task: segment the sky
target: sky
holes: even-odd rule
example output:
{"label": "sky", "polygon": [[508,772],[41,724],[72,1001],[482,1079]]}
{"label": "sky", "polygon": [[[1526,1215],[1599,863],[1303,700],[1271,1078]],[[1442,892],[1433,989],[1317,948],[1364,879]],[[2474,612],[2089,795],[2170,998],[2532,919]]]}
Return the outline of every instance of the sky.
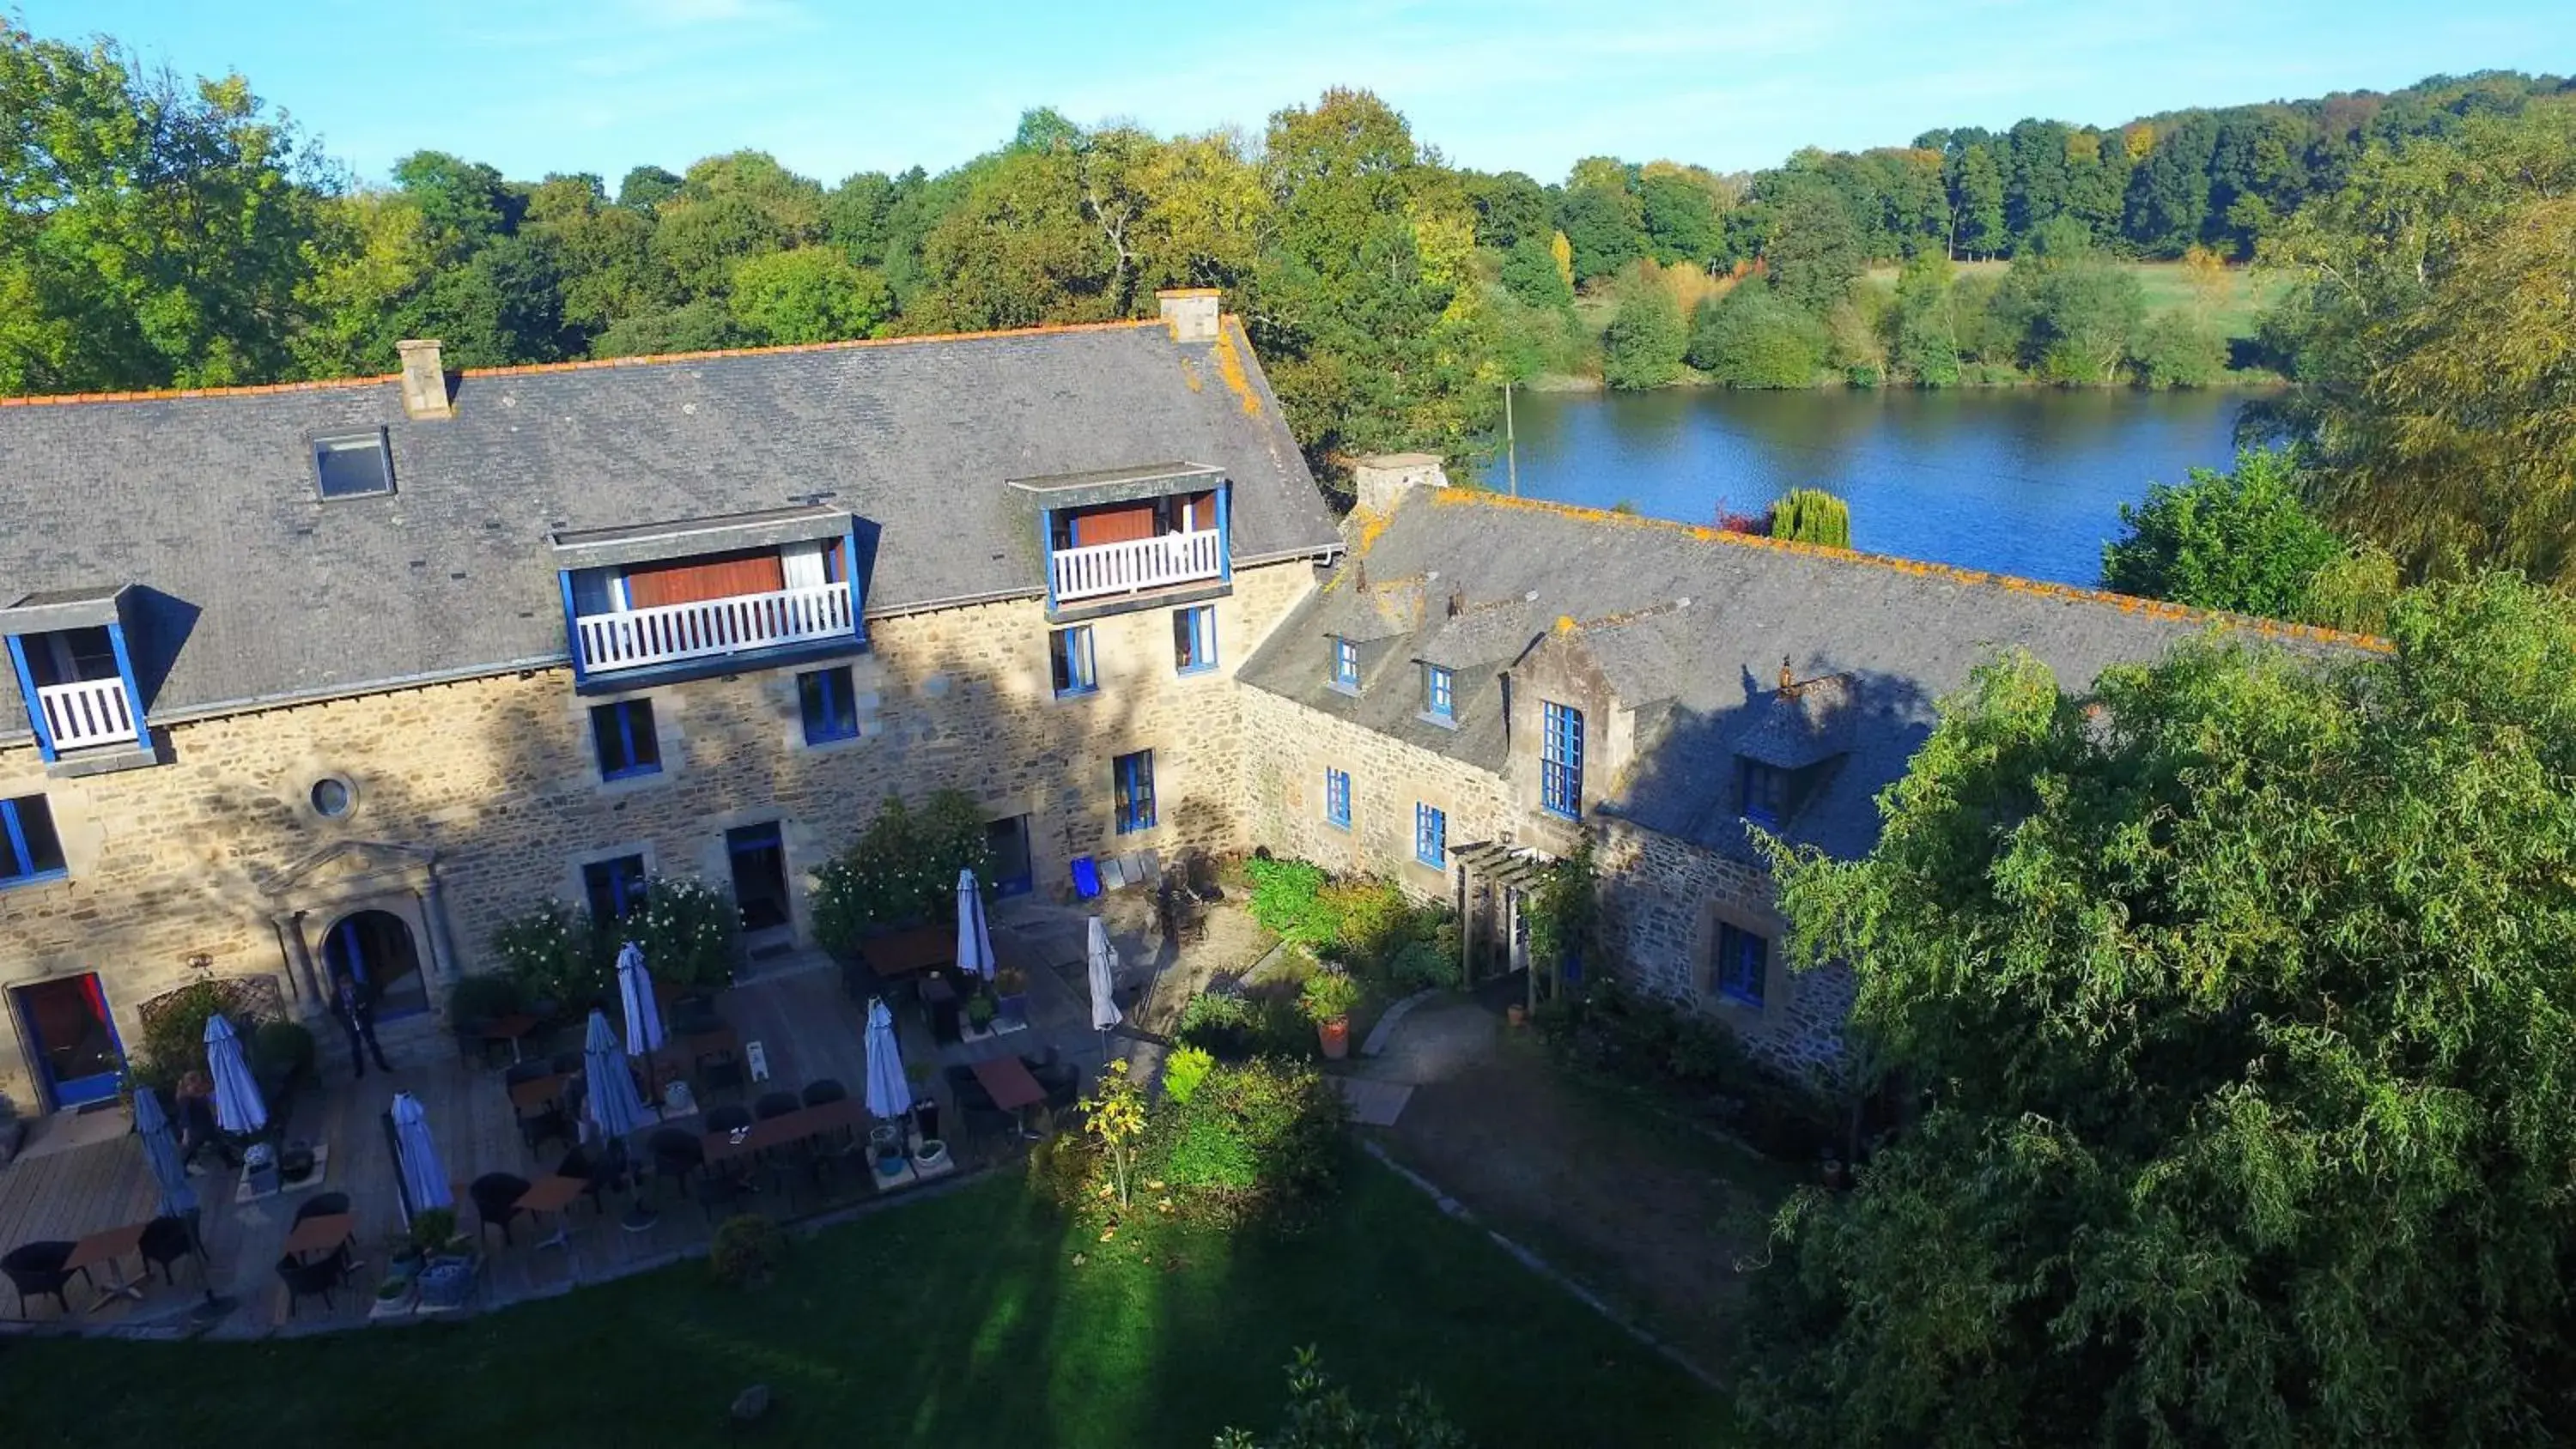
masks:
{"label": "sky", "polygon": [[391,0],[14,0],[29,30],[56,39],[104,33],[185,74],[241,73],[365,179],[383,179],[397,157],[431,147],[492,164],[514,179],[588,170],[614,185],[627,169],[753,147],[827,183],[862,170],[945,169],[1004,142],[1024,109],[1049,104],[1079,123],[1131,120],[1163,134],[1235,126],[1257,133],[1268,114],[1342,84],[1375,90],[1453,163],[1558,180],[1580,156],[1668,157],[1730,171],[1774,165],[1795,148],[1897,145],[1936,125],[2006,126],[2027,115],[2107,125],[2161,110],[2401,86],[2434,72],[2576,70],[2576,28],[2565,0],[2170,0],[2125,4],[1964,0],[1796,0],[1759,6],[1554,4],[1520,0],[1242,5],[934,0],[897,7],[849,0],[535,0],[513,5]]}

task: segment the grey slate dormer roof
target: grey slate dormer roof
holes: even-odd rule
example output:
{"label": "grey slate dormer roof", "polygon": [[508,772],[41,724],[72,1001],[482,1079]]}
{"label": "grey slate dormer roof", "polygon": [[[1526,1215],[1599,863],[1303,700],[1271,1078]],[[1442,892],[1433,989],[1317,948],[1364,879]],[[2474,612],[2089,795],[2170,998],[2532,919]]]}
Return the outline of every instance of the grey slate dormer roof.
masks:
{"label": "grey slate dormer roof", "polygon": [[[1331,583],[1283,621],[1240,671],[1244,683],[1500,775],[1506,767],[1499,675],[1542,637],[1585,652],[1638,719],[1636,759],[1624,779],[1587,782],[1609,794],[1604,811],[1739,858],[1753,858],[1736,797],[1740,757],[1813,771],[1813,782],[1780,833],[1842,857],[1865,853],[1878,834],[1873,796],[1898,778],[1931,727],[1936,700],[1964,685],[1973,666],[2007,648],[2027,649],[2078,690],[2115,662],[2150,660],[2178,641],[2218,624],[2315,650],[2336,646],[2322,631],[2220,618],[2114,596],[1933,566],[1736,537],[1662,522],[1452,489],[1406,493],[1375,538],[1344,562]],[[1356,698],[1326,688],[1328,637],[1343,621],[1371,614],[1353,586],[1360,562],[1373,579],[1436,574],[1433,599],[1462,595],[1468,607],[1454,619],[1436,602],[1413,637],[1372,647],[1456,666],[1458,729],[1421,722],[1420,684],[1408,667],[1373,671]],[[1810,686],[1789,702],[1778,698],[1782,659]]]}
{"label": "grey slate dormer roof", "polygon": [[[1214,342],[1177,343],[1162,322],[463,373],[453,386],[454,418],[408,420],[396,378],[115,400],[0,404],[0,603],[47,591],[136,585],[129,629],[153,718],[564,661],[567,642],[550,534],[726,516],[821,502],[861,519],[860,580],[869,617],[1044,591],[1043,559],[1025,497],[1006,481],[1187,461],[1220,469],[1233,485],[1232,556],[1238,566],[1336,551],[1334,524],[1239,327],[1226,321]],[[315,493],[311,438],[383,426],[396,482],[393,495],[322,502]],[[0,669],[0,738],[24,737],[26,716],[14,679]]]}

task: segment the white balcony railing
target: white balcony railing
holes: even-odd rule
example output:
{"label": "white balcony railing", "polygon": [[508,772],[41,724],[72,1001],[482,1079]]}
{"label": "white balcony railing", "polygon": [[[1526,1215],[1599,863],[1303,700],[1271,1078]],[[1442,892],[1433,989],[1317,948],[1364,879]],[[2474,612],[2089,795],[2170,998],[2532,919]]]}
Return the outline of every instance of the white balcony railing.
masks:
{"label": "white balcony railing", "polygon": [[55,749],[66,750],[135,742],[136,730],[126,690],[121,678],[106,678],[37,687],[37,701]]}
{"label": "white balcony railing", "polygon": [[1166,534],[1144,539],[1055,550],[1052,555],[1054,595],[1058,603],[1220,577],[1225,569],[1221,532],[1211,529]]}
{"label": "white balcony railing", "polygon": [[825,585],[577,617],[576,630],[585,673],[624,670],[847,635],[853,632],[852,597],[847,583]]}

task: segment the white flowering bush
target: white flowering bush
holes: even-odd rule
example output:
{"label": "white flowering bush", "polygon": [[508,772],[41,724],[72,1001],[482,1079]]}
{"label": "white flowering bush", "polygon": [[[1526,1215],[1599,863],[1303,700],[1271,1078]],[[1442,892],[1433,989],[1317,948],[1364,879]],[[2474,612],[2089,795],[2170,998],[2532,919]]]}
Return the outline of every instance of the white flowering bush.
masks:
{"label": "white flowering bush", "polygon": [[648,878],[642,902],[617,925],[619,941],[632,940],[642,949],[649,970],[658,980],[711,988],[731,983],[736,962],[737,908],[730,896],[695,880],[675,877]]}
{"label": "white flowering bush", "polygon": [[510,982],[518,1000],[508,1001],[492,977],[466,977],[458,983],[459,1001],[452,1007],[459,1019],[502,1014],[533,1001],[550,1001],[569,1006],[602,997],[608,987],[614,943],[603,944],[586,913],[551,899],[542,906],[501,923],[489,940],[490,951],[502,967],[496,978]]}
{"label": "white flowering bush", "polygon": [[890,795],[857,841],[818,870],[811,900],[816,939],[827,951],[845,960],[854,956],[865,937],[888,929],[954,918],[958,872],[970,868],[990,891],[985,820],[973,800],[960,791],[936,792],[917,809]]}

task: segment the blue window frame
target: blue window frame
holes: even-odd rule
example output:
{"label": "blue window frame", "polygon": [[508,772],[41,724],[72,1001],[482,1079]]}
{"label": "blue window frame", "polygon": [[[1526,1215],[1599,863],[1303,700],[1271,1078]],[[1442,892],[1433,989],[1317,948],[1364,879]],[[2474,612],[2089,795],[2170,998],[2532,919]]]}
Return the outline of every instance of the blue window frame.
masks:
{"label": "blue window frame", "polygon": [[1053,688],[1058,698],[1089,694],[1097,689],[1092,633],[1088,625],[1050,631],[1049,646]]}
{"label": "blue window frame", "polygon": [[594,707],[591,712],[596,750],[603,781],[633,778],[659,773],[661,765],[650,699],[631,699]]}
{"label": "blue window frame", "polygon": [[1332,642],[1331,684],[1346,689],[1357,689],[1359,676],[1358,647],[1352,640],[1334,635]]}
{"label": "blue window frame", "polygon": [[1214,669],[1218,663],[1215,616],[1212,604],[1174,610],[1173,616],[1176,671],[1184,674]]}
{"label": "blue window frame", "polygon": [[1127,834],[1152,828],[1156,823],[1153,751],[1144,750],[1116,757],[1113,763],[1117,833]]}
{"label": "blue window frame", "polygon": [[595,924],[607,926],[623,919],[642,903],[646,887],[646,871],[643,857],[639,853],[586,864],[583,868],[583,883],[590,914]]}
{"label": "blue window frame", "polygon": [[17,884],[63,877],[66,873],[66,865],[46,798],[39,795],[0,800],[0,885]]}
{"label": "blue window frame", "polygon": [[859,734],[852,669],[844,666],[801,673],[797,682],[805,742],[813,745],[854,738]]}
{"label": "blue window frame", "polygon": [[1557,703],[1543,702],[1541,804],[1548,812],[1569,818],[1580,818],[1582,807],[1584,740],[1584,723],[1581,711]]}
{"label": "blue window frame", "polygon": [[1432,717],[1444,721],[1454,721],[1454,683],[1452,670],[1439,666],[1425,665],[1425,712]]}
{"label": "blue window frame", "polygon": [[1776,828],[1786,813],[1790,780],[1788,771],[1750,759],[1739,761],[1739,784],[1743,818],[1759,825]]}
{"label": "blue window frame", "polygon": [[1351,785],[1349,774],[1342,770],[1328,768],[1325,773],[1325,817],[1328,824],[1346,830],[1350,828],[1352,820]]}
{"label": "blue window frame", "polygon": [[1445,870],[1445,841],[1446,831],[1445,812],[1427,804],[1417,803],[1415,837],[1416,859],[1424,865]]}
{"label": "blue window frame", "polygon": [[1764,1004],[1770,943],[1765,937],[1726,923],[1719,924],[1715,974],[1717,990],[1722,997],[1741,1004],[1758,1007]]}

